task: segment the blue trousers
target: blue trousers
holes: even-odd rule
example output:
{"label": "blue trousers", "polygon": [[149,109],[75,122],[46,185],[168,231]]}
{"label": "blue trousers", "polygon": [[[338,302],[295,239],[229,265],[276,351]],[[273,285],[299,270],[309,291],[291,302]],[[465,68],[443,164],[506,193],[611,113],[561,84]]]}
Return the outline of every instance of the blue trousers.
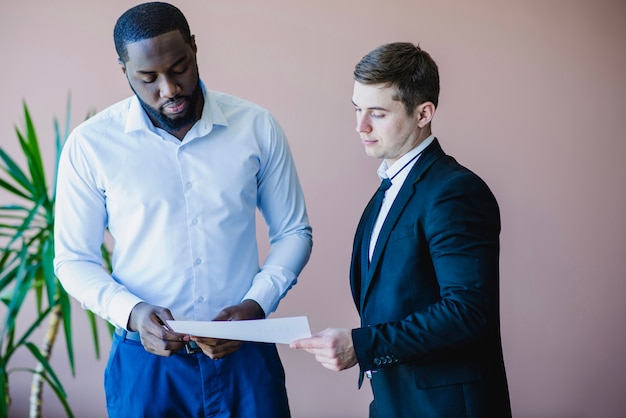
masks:
{"label": "blue trousers", "polygon": [[290,414],[285,384],[285,374],[275,344],[243,343],[239,350],[223,359],[213,360],[202,353],[188,354],[184,350],[170,357],[163,357],[146,352],[140,342],[127,339],[115,334],[105,372],[106,405],[109,418],[151,418],[155,417],[180,418],[208,417],[225,418],[289,418]]}

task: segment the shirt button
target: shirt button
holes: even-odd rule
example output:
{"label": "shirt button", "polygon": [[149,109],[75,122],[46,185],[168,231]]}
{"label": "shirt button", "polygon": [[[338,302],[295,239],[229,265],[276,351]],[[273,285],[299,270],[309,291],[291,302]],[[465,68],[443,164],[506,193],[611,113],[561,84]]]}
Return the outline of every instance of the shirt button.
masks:
{"label": "shirt button", "polygon": [[195,265],[200,265],[202,263],[202,259],[201,258],[197,258],[195,261]]}
{"label": "shirt button", "polygon": [[197,302],[200,303],[204,302],[204,298],[205,297],[201,296],[197,298]]}
{"label": "shirt button", "polygon": [[192,221],[192,225],[197,225],[198,221],[197,219],[193,219]]}

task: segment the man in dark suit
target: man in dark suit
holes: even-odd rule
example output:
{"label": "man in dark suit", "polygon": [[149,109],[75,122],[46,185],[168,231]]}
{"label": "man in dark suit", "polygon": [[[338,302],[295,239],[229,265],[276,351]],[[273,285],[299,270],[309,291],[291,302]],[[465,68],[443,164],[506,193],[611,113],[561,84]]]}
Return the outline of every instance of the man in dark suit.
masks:
{"label": "man in dark suit", "polygon": [[[382,186],[365,209],[355,235],[350,275],[353,298],[361,318],[361,327],[353,330],[333,328],[294,342],[290,346],[311,352],[322,365],[333,370],[344,370],[358,364],[361,370],[359,386],[365,375],[370,381],[374,395],[369,417],[505,418],[512,416],[501,346],[499,311],[499,246],[500,218],[498,205],[488,186],[475,174],[444,153],[438,141],[431,133],[431,122],[438,104],[439,78],[437,65],[427,53],[411,43],[390,43],[382,46],[367,54],[355,67],[353,102],[356,112],[357,128],[367,155],[383,159],[378,171]],[[377,196],[384,197],[381,207]]]}

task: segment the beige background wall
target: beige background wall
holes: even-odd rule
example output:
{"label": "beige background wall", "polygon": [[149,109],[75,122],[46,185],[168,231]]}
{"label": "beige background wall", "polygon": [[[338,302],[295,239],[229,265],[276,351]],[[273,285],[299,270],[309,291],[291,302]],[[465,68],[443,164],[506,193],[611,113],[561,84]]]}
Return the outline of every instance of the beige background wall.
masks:
{"label": "beige background wall", "polygon": [[[239,95],[264,105],[276,115],[289,137],[307,199],[315,244],[311,261],[275,316],[308,315],[314,332],[329,326],[353,327],[359,323],[350,297],[347,275],[353,230],[363,207],[376,187],[378,161],[366,157],[355,132],[351,99],[353,66],[365,53],[382,43],[399,40],[419,42],[440,65],[443,92],[433,126],[445,149],[489,182],[502,210],[501,294],[503,341],[515,418],[616,418],[626,416],[626,330],[625,326],[626,264],[626,148],[623,124],[626,105],[626,1],[479,1],[471,2],[387,0],[293,2],[288,0],[208,1],[177,0],[196,35],[201,76],[209,87]],[[0,0],[0,47],[1,61],[0,140],[3,147],[15,147],[13,124],[22,125],[21,100],[27,100],[40,134],[49,139],[47,154],[52,162],[52,116],[64,117],[66,97],[71,91],[74,125],[92,108],[99,110],[131,93],[117,65],[111,35],[115,19],[136,1]],[[335,373],[322,368],[309,355],[281,346],[294,418],[365,417],[371,390],[356,388],[357,370]],[[78,354],[77,378],[62,374],[77,417],[105,417],[102,377],[104,362],[95,360],[82,314],[76,306],[75,323]],[[11,375],[14,416],[25,416],[29,377],[21,372]],[[44,409],[46,418],[63,416],[57,401],[47,392]],[[68,368],[62,343],[55,348],[54,363],[59,370]],[[24,365],[33,366],[25,355]]]}

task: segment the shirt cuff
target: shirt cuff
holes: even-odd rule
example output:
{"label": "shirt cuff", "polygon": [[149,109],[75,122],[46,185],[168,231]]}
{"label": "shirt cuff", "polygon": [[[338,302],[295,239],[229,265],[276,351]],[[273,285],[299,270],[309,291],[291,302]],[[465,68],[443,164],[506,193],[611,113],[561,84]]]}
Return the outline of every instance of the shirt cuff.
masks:
{"label": "shirt cuff", "polygon": [[129,292],[122,292],[118,294],[111,300],[110,307],[115,307],[109,310],[109,321],[115,326],[119,328],[128,330],[128,324],[131,312],[138,303],[143,302],[143,300]]}
{"label": "shirt cuff", "polygon": [[279,266],[264,266],[261,272],[256,275],[250,289],[241,300],[251,299],[255,301],[260,305],[264,312],[266,317],[277,309],[279,301],[296,282],[297,278],[295,274],[286,268]]}

